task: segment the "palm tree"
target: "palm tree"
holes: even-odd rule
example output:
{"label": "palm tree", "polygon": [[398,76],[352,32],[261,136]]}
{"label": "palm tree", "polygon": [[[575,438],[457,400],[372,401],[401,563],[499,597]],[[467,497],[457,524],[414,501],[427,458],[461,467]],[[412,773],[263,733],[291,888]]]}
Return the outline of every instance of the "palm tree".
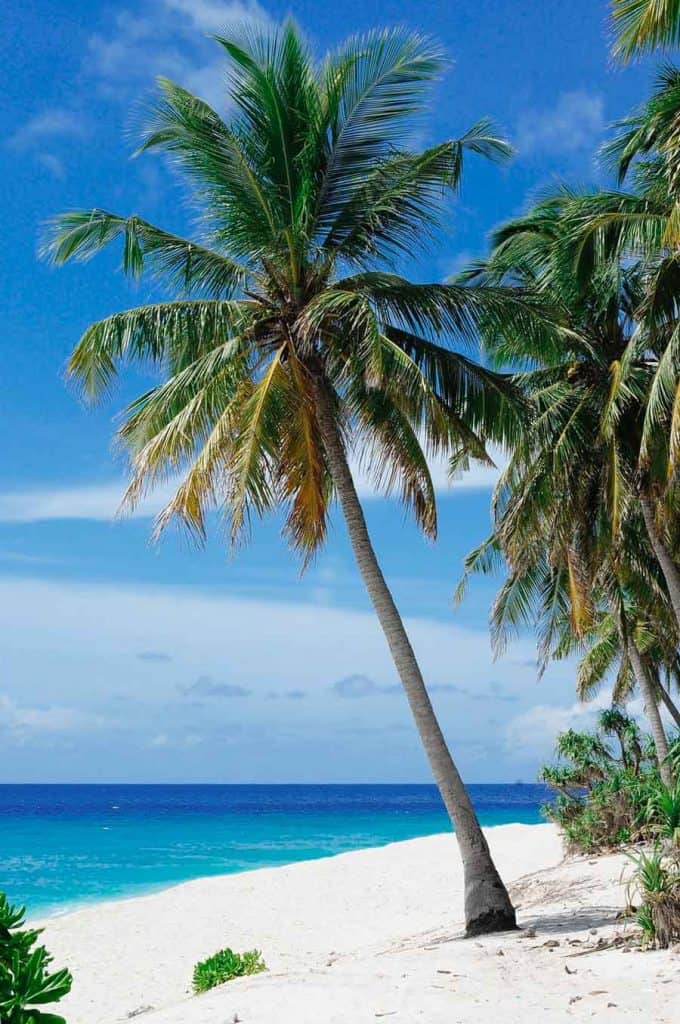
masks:
{"label": "palm tree", "polygon": [[[600,686],[616,672],[612,698],[617,705],[628,698],[636,684],[636,674],[628,651],[622,642],[621,631],[615,615],[607,610],[596,614],[591,628],[583,638],[577,638],[569,629],[553,655],[564,658],[575,651],[581,652],[576,681],[579,699],[586,701],[599,690]],[[650,679],[653,690],[676,723],[680,727],[680,711],[671,694],[671,684],[680,678],[680,658],[674,626],[667,614],[663,623],[658,617],[646,619],[640,610],[630,607],[626,612],[627,621],[640,658],[639,664]],[[657,617],[661,606],[657,602],[650,612]],[[666,686],[662,680],[662,675],[666,680]]]}
{"label": "palm tree", "polygon": [[614,29],[617,35],[614,45],[614,54],[625,61],[658,48],[666,48],[677,45],[680,41],[680,3],[676,0],[612,0],[612,18]]}
{"label": "palm tree", "polygon": [[629,332],[628,342],[618,361],[615,390],[625,394],[645,367],[650,378],[644,394],[635,479],[637,497],[651,546],[662,569],[680,631],[680,561],[676,509],[680,474],[680,326],[678,299],[680,280],[680,72],[669,65],[660,71],[655,92],[637,112],[617,124],[618,131],[604,148],[604,156],[617,172],[620,184],[631,177],[635,191],[606,190],[576,197],[570,202],[568,231],[562,251],[582,283],[601,273],[612,261],[624,265],[636,263],[639,284],[633,318],[637,328]]}
{"label": "palm tree", "polygon": [[619,262],[617,251],[607,261],[603,256],[591,275],[579,277],[574,269],[571,212],[579,207],[579,196],[564,188],[539,203],[528,213],[496,231],[491,256],[462,275],[467,281],[512,287],[511,300],[517,302],[517,287],[527,295],[542,296],[557,320],[551,336],[527,336],[510,324],[485,331],[487,343],[497,361],[528,367],[516,377],[532,409],[531,423],[514,449],[494,497],[494,530],[487,542],[469,556],[465,571],[489,571],[503,558],[509,571],[492,608],[491,624],[496,649],[501,650],[509,633],[522,625],[533,625],[538,635],[540,670],[560,647],[560,632],[565,629],[581,645],[596,623],[599,602],[612,617],[626,661],[632,666],[653,734],[661,771],[667,772],[668,743],[658,706],[659,697],[640,653],[627,609],[632,595],[644,594],[645,606],[666,606],[669,597],[643,523],[637,467],[645,396],[653,372],[644,359],[632,358],[631,337],[639,334],[636,314],[645,291],[640,265]]}
{"label": "palm tree", "polygon": [[460,846],[465,872],[465,915],[468,935],[515,927],[515,915],[432,707],[416,657],[374,552],[348,460],[351,450],[360,455],[380,487],[396,489],[426,535],[436,535],[436,502],[426,454],[441,452],[487,460],[482,437],[510,444],[518,431],[513,390],[505,378],[485,370],[455,349],[453,341],[473,339],[480,316],[511,315],[530,333],[536,320],[521,302],[513,308],[491,288],[476,294],[455,286],[413,283],[396,273],[396,262],[429,244],[444,197],[458,186],[465,151],[502,159],[509,150],[482,121],[460,138],[416,151],[409,145],[431,81],[443,66],[433,42],[401,30],[376,32],[353,39],[321,64],[315,63],[298,29],[289,21],[282,30],[219,41],[229,58],[230,116],[226,122],[204,102],[164,78],[140,150],[163,149],[187,177],[201,217],[202,237],[194,243],[163,231],[140,218],[93,210],[63,214],[53,223],[46,249],[55,263],[88,258],[117,238],[123,241],[123,269],[134,275],[150,269],[179,293],[174,300],[116,314],[89,327],[72,354],[68,370],[92,397],[108,386],[121,363],[152,363],[163,379],[130,406],[119,434],[130,453],[133,473],[125,501],[129,507],[162,478],[182,472],[184,479],[157,521],[157,532],[177,518],[202,540],[209,508],[220,507],[235,541],[247,531],[251,517],[284,506],[286,538],[306,563],[324,542],[332,499],[338,497],[359,570],[377,614]]}

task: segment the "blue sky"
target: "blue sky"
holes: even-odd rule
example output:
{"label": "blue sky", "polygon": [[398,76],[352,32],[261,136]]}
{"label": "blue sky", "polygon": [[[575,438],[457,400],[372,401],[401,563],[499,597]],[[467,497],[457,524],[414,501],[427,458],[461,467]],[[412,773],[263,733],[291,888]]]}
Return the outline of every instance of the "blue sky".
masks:
{"label": "blue sky", "polygon": [[[190,231],[179,184],[155,156],[131,162],[131,113],[162,72],[218,105],[223,102],[221,52],[206,36],[246,17],[277,20],[292,12],[321,52],[357,29],[401,23],[438,36],[453,62],[435,97],[427,132],[434,140],[458,134],[482,115],[491,115],[517,146],[517,157],[505,170],[471,162],[441,248],[410,269],[418,278],[441,278],[483,252],[492,225],[524,209],[534,192],[561,177],[578,184],[606,181],[594,157],[607,125],[642,99],[652,79],[652,67],[616,68],[609,61],[605,2],[538,4],[533,0],[418,0],[256,3],[209,0],[143,0],[59,3],[37,0],[6,15],[2,43],[7,121],[0,152],[0,208],[6,241],[2,254],[3,308],[0,515],[0,741],[3,751],[0,781],[421,781],[429,775],[379,631],[362,591],[338,516],[327,548],[304,577],[281,541],[276,520],[256,525],[251,546],[230,559],[217,526],[205,551],[172,533],[157,548],[149,545],[150,516],[161,500],[151,501],[131,520],[112,523],[126,469],[111,447],[116,414],[144,382],[130,378],[98,409],[85,409],[63,383],[64,360],[88,323],[151,296],[148,284],[129,285],[117,271],[115,254],[55,272],[36,260],[39,225],[51,214],[71,207],[100,206],[124,214],[136,212],[174,231]],[[531,780],[560,728],[589,719],[575,703],[572,667],[560,665],[536,682],[531,638],[520,640],[494,664],[485,627],[493,586],[479,583],[455,613],[450,600],[464,554],[486,534],[492,474],[478,472],[449,488],[439,466],[441,533],[436,546],[424,542],[391,502],[377,497],[361,482],[376,547],[410,628],[452,749],[468,781]]]}

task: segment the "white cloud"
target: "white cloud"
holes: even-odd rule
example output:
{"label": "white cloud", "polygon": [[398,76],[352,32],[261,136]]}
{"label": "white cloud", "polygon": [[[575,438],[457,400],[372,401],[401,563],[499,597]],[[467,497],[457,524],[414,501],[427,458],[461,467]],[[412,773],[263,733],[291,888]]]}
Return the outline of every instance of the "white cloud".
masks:
{"label": "white cloud", "polygon": [[517,124],[515,142],[519,153],[567,153],[592,148],[597,144],[605,126],[603,97],[579,90],[561,93],[553,107],[524,112]]}
{"label": "white cloud", "polygon": [[239,0],[230,0],[226,3],[219,0],[163,0],[165,7],[171,12],[176,12],[186,17],[194,29],[207,33],[219,34],[230,24],[236,24],[252,20],[266,20],[266,16],[260,5],[255,2],[239,2]]}
{"label": "white cloud", "polygon": [[[337,680],[361,673],[381,688],[397,688],[398,680],[376,618],[371,612],[296,601],[245,599],[221,589],[90,584],[0,577],[0,620],[3,624],[3,690],[9,703],[0,704],[0,719],[15,723],[9,737],[36,756],[24,762],[23,779],[56,772],[48,757],[41,758],[41,735],[62,746],[70,734],[75,740],[65,772],[70,779],[109,778],[270,780],[278,778],[338,781],[351,779],[428,779],[428,772],[403,694],[383,698],[378,719],[385,734],[379,751],[362,736],[377,714],[371,700],[338,700],[331,686]],[[534,776],[535,764],[522,742],[508,752],[498,738],[513,713],[526,710],[535,699],[534,674],[508,660],[494,666],[487,631],[463,627],[446,618],[408,617],[407,626],[454,753],[471,781]],[[190,701],[179,691],[201,675],[253,691],[249,700]],[[542,702],[567,703],[573,690],[573,669],[559,665]],[[322,758],[330,735],[346,735],[336,764]],[[138,659],[139,650],[166,651],[171,661],[151,662]],[[491,681],[498,681],[516,702],[495,699]],[[472,743],[494,749],[487,760],[472,755]],[[307,699],[270,700],[269,694],[307,693]],[[518,643],[520,655],[528,656],[532,646],[529,640]]]}
{"label": "white cloud", "polygon": [[66,175],[66,168],[63,160],[51,153],[44,152],[37,156],[38,161],[52,176],[58,179],[63,179]]}
{"label": "white cloud", "polygon": [[31,118],[7,139],[7,145],[14,149],[23,151],[56,139],[69,139],[83,137],[88,134],[88,124],[81,114],[63,108],[49,108]]}
{"label": "white cloud", "polygon": [[21,739],[29,735],[38,736],[49,734],[62,734],[79,733],[107,727],[112,723],[103,716],[72,707],[53,705],[45,707],[21,705],[0,693],[0,733],[5,731]]}
{"label": "white cloud", "polygon": [[243,23],[266,22],[268,16],[256,0],[232,0],[222,3],[217,0],[148,0],[138,8],[118,10],[112,17],[106,32],[90,36],[85,67],[111,95],[138,93],[150,87],[155,77],[160,74],[174,79],[218,108],[224,106],[224,53],[214,41],[207,38],[208,34],[219,34]]}
{"label": "white cloud", "polygon": [[[0,494],[0,522],[34,522],[65,519],[110,521],[114,518],[124,491],[124,483],[110,483],[54,488],[34,488]],[[165,500],[169,500],[173,492],[173,488],[159,488],[154,497],[140,503],[134,515],[145,518],[155,515]]]}
{"label": "white cloud", "polygon": [[[572,729],[579,731],[587,731],[595,727],[597,715],[604,709],[611,706],[611,690],[605,689],[588,703],[574,702],[567,705],[552,705],[542,704],[534,706],[516,716],[507,723],[504,732],[506,750],[513,751],[520,749],[529,754],[548,760],[553,753],[556,736],[560,733]],[[626,713],[641,720],[643,728],[647,728],[643,718],[642,702],[636,699],[629,702]]]}
{"label": "white cloud", "polygon": [[[85,484],[57,487],[34,487],[13,491],[0,492],[0,522],[24,523],[57,520],[77,520],[112,521],[115,517],[125,489],[124,482],[111,481],[99,484]],[[454,493],[461,490],[491,490],[497,481],[500,470],[505,461],[502,453],[491,451],[497,467],[473,465],[469,471],[454,481],[449,480],[447,463],[443,458],[432,462],[431,470],[435,488],[439,494]],[[154,517],[175,493],[178,481],[174,480],[162,485],[140,502],[130,517],[145,519]],[[354,462],[352,466],[360,497],[366,501],[379,497],[370,480]]]}

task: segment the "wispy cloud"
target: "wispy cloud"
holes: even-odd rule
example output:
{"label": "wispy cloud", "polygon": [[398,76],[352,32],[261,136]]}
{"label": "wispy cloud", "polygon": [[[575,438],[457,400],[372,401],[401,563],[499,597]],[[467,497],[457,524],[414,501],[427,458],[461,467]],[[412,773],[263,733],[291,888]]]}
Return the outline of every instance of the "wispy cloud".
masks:
{"label": "wispy cloud", "polygon": [[141,651],[135,656],[141,661],[157,663],[170,663],[173,659],[169,654],[159,651]]}
{"label": "wispy cloud", "polygon": [[[360,674],[354,674],[336,681],[331,687],[331,691],[337,696],[344,699],[360,699],[378,696],[393,696],[402,694],[403,688],[400,684],[380,685],[366,675]],[[455,695],[469,700],[493,703],[493,701],[514,702],[519,698],[514,694],[508,694],[498,683],[492,683],[487,687],[476,689],[464,687],[449,683],[435,683],[428,684],[428,693],[433,694],[442,694]]]}
{"label": "wispy cloud", "polygon": [[[611,691],[606,689],[585,704],[577,701],[566,705],[554,705],[540,704],[527,709],[510,720],[504,728],[505,749],[510,752],[523,749],[526,754],[542,758],[548,758],[552,755],[557,734],[571,729],[586,730],[594,728],[599,712],[611,706]],[[627,713],[642,720],[644,707],[639,699],[634,699],[627,705]]]}
{"label": "wispy cloud", "polygon": [[155,77],[160,74],[172,78],[218,108],[225,106],[224,67],[224,54],[208,36],[221,33],[244,23],[265,22],[268,15],[256,0],[231,0],[223,3],[218,0],[148,0],[138,7],[119,10],[112,16],[106,32],[93,34],[89,39],[85,68],[111,96],[128,96],[151,86]]}
{"label": "wispy cloud", "polygon": [[48,108],[27,121],[8,137],[7,144],[10,148],[23,151],[56,139],[60,140],[77,138],[86,136],[89,131],[89,125],[82,115],[64,108]]}
{"label": "wispy cloud", "polygon": [[[12,491],[0,492],[0,523],[25,523],[56,520],[88,520],[109,522],[114,519],[125,489],[124,481],[110,481],[96,484],[78,484],[70,486],[38,486]],[[436,491],[441,495],[472,490],[491,490],[497,481],[500,470],[505,461],[502,453],[491,452],[497,467],[474,465],[458,479],[451,481],[448,474],[448,467],[444,458],[431,461],[431,472]],[[173,496],[178,485],[178,480],[172,480],[160,486],[152,493],[143,499],[130,515],[131,519],[152,519]],[[369,500],[380,497],[371,480],[354,459],[352,467],[360,497]]]}
{"label": "wispy cloud", "polygon": [[[6,147],[18,154],[28,154],[40,164],[48,173],[57,178],[64,178],[66,169],[63,153],[66,144],[71,145],[77,140],[86,138],[90,132],[90,125],[86,118],[78,112],[64,108],[51,107],[44,110],[30,118],[6,139]],[[53,152],[54,148],[59,149],[58,153]]]}
{"label": "wispy cloud", "polygon": [[360,674],[355,674],[342,678],[333,683],[331,688],[335,695],[344,699],[359,699],[389,692],[395,688],[381,686],[367,676]]}
{"label": "wispy cloud", "polygon": [[[0,579],[0,618],[3,624],[3,703],[0,707],[1,739],[32,753],[16,771],[26,780],[56,771],[59,778],[192,779],[319,779],[318,753],[340,728],[374,726],[377,717],[370,701],[382,702],[378,722],[391,734],[403,727],[404,734],[387,752],[347,739],[347,760],[352,763],[352,778],[423,778],[422,755],[378,623],[369,611],[288,600],[243,597],[226,589],[185,586],[105,585],[6,576]],[[536,702],[534,676],[508,659],[494,666],[487,630],[464,628],[449,620],[409,618],[406,624],[432,695],[441,694],[440,716],[455,753],[462,750],[462,771],[474,768],[465,743],[473,736],[497,743],[499,758],[475,768],[476,779],[528,776],[536,769],[532,746],[537,721],[515,722],[514,746],[505,747],[503,730],[509,720]],[[569,706],[573,699],[573,665],[551,667],[551,677],[541,695],[541,705]],[[211,748],[210,764],[179,742],[186,733],[203,736]],[[56,768],[42,752],[48,739],[62,750],[70,743],[68,762]],[[366,699],[339,699],[332,681],[351,679],[359,671],[369,682],[344,683],[344,692],[369,693]],[[135,658],[135,652],[172,652],[172,666],[158,665]],[[218,689],[229,685],[252,691],[252,696],[232,699]],[[517,657],[528,657],[532,643],[518,640]],[[495,698],[497,693],[520,697],[519,706]],[[226,655],[239,674],[224,677]],[[323,778],[341,781],[330,769],[323,768]],[[183,680],[192,693],[178,692],[177,682]],[[480,696],[478,700],[455,696],[463,691]],[[152,739],[162,734],[168,739],[151,748]],[[549,746],[555,735],[545,734]]]}
{"label": "wispy cloud", "polygon": [[252,690],[237,684],[226,684],[216,683],[208,676],[201,676],[193,684],[184,687],[180,687],[180,691],[183,695],[202,698],[244,698],[252,695]]}
{"label": "wispy cloud", "polygon": [[205,742],[206,738],[203,733],[190,731],[188,732],[170,733],[162,732],[156,733],[150,737],[147,743],[148,747],[152,749],[167,748],[177,748],[187,750],[191,750],[201,745]]}
{"label": "wispy cloud", "polygon": [[560,93],[554,106],[526,111],[518,120],[514,140],[520,154],[545,153],[572,153],[594,148],[600,139],[605,127],[604,102],[601,96],[579,90]]}
{"label": "wispy cloud", "polygon": [[0,734],[7,731],[15,740],[49,734],[72,734],[110,727],[111,721],[104,716],[76,708],[58,705],[40,706],[30,706],[17,703],[5,695],[0,694]]}
{"label": "wispy cloud", "polygon": [[[66,486],[62,487],[38,487],[0,493],[0,522],[34,522],[66,519],[111,521],[115,516],[124,492],[124,483],[115,481],[99,484]],[[153,495],[141,502],[132,515],[141,518],[153,517],[174,494],[175,486],[160,487]]]}

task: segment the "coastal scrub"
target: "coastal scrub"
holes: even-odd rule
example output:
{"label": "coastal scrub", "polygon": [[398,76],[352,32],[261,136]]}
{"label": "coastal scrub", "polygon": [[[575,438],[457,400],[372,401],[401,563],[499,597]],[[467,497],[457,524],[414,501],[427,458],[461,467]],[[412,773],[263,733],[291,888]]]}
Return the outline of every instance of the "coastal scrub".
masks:
{"label": "coastal scrub", "polygon": [[194,968],[192,985],[195,993],[200,994],[235,978],[261,973],[266,969],[266,965],[259,951],[254,950],[243,953],[236,953],[227,948],[217,952],[205,960],[198,963]]}

